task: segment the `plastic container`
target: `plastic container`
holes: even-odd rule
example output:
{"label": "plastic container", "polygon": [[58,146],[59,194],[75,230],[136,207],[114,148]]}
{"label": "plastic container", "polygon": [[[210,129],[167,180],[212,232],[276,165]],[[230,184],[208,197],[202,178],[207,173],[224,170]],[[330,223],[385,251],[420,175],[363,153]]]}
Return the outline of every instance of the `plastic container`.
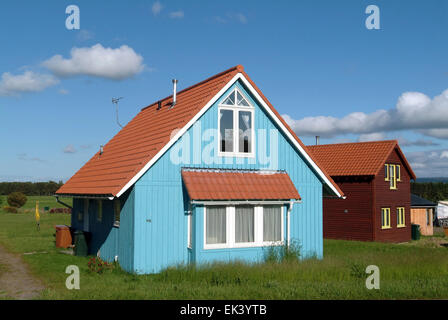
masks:
{"label": "plastic container", "polygon": [[56,232],[56,247],[61,248],[68,248],[72,243],[72,238],[69,227],[65,225],[57,225],[55,226]]}
{"label": "plastic container", "polygon": [[421,235],[420,230],[420,225],[414,224],[412,224],[411,227],[411,234],[412,240],[419,240]]}
{"label": "plastic container", "polygon": [[78,230],[74,232],[74,255],[77,256],[87,256],[88,254],[88,248],[86,238],[83,231],[79,230]]}

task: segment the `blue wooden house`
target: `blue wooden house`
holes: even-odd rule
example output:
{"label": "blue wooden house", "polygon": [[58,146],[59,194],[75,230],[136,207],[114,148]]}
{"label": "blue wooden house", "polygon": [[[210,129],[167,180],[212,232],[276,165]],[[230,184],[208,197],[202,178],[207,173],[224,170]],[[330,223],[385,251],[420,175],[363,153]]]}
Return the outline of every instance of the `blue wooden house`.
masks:
{"label": "blue wooden house", "polygon": [[173,95],[147,106],[98,152],[63,186],[57,191],[56,197],[73,197],[72,228],[90,232],[89,251],[107,261],[117,260],[126,271],[138,273],[156,273],[171,265],[235,260],[256,261],[262,260],[267,246],[288,244],[295,240],[300,242],[302,256],[323,257],[322,205],[324,195],[343,197],[342,191],[318,164],[302,143],[245,72],[242,66],[237,66],[178,92],[175,80]]}

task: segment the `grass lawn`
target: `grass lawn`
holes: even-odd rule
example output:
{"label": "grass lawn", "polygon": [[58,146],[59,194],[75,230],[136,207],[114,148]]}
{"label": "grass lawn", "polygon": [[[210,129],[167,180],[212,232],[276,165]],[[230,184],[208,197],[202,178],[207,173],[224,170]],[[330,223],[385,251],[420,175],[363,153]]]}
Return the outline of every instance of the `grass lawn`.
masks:
{"label": "grass lawn", "polygon": [[[222,264],[199,268],[187,267],[172,267],[157,275],[135,275],[126,273],[117,268],[102,274],[90,273],[87,266],[88,258],[71,256],[60,252],[54,245],[54,224],[68,224],[70,216],[66,214],[41,214],[41,230],[37,232],[33,214],[28,213],[8,214],[0,211],[0,244],[13,253],[34,253],[23,255],[23,260],[29,265],[32,272],[43,281],[47,288],[39,298],[44,299],[421,299],[448,299],[448,247],[430,247],[416,243],[409,244],[389,244],[328,240],[324,242],[324,260],[313,259],[300,262],[270,263],[262,263],[250,266],[242,263]],[[365,267],[372,264],[376,265],[380,268],[381,290],[368,290],[365,286]],[[66,275],[65,268],[69,265],[77,265],[80,269],[81,277],[80,290],[66,290],[65,285]]]}

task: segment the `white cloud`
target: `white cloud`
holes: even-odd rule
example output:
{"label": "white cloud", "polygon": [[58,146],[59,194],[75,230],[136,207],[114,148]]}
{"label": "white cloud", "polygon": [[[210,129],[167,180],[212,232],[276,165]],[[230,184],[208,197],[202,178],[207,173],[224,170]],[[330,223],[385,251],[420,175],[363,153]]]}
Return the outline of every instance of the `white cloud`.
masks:
{"label": "white cloud", "polygon": [[43,90],[49,87],[57,84],[59,80],[53,76],[48,74],[41,74],[30,71],[26,71],[22,74],[14,75],[8,72],[3,73],[1,78],[0,85],[0,95],[3,96],[16,95],[21,93],[32,92],[38,92]]}
{"label": "white cloud", "polygon": [[184,12],[180,10],[178,11],[171,12],[170,15],[169,13],[170,18],[177,19],[175,18],[180,19],[184,17]]}
{"label": "white cloud", "polygon": [[63,151],[65,153],[70,153],[68,154],[76,153],[77,150],[75,148],[72,144],[70,144],[66,146]]}
{"label": "white cloud", "polygon": [[135,52],[133,49],[125,45],[115,49],[111,48],[104,48],[101,44],[97,44],[91,47],[75,48],[71,49],[71,58],[65,59],[60,55],[56,55],[42,63],[56,75],[62,77],[70,77],[79,75],[83,75],[118,80],[122,80],[133,76],[144,70],[143,57]]}
{"label": "white cloud", "polygon": [[219,16],[215,16],[213,19],[216,21],[220,23],[225,23],[229,22],[234,21],[244,24],[248,23],[248,19],[247,18],[244,14],[240,13],[228,13],[225,17]]}
{"label": "white cloud", "polygon": [[38,157],[30,157],[25,153],[21,153],[17,155],[18,159],[23,161],[40,162],[46,162],[46,161]]}
{"label": "white cloud", "polygon": [[246,24],[248,22],[246,16],[243,14],[241,13],[237,13],[233,15],[235,19],[241,23]]}
{"label": "white cloud", "polygon": [[58,92],[63,95],[65,95],[69,93],[69,91],[65,89],[60,89]]}
{"label": "white cloud", "polygon": [[86,41],[94,38],[94,36],[93,32],[89,31],[85,29],[81,29],[77,35],[77,40],[82,41]]}
{"label": "white cloud", "polygon": [[161,11],[163,7],[160,2],[161,1],[158,1],[154,2],[154,3],[152,7],[152,12],[154,15],[158,15]]}
{"label": "white cloud", "polygon": [[339,135],[351,133],[360,134],[367,134],[387,131],[410,130],[419,130],[420,133],[430,136],[441,138],[448,138],[448,129],[446,129],[448,121],[448,90],[445,90],[442,94],[431,99],[422,93],[416,92],[405,92],[399,98],[395,108],[387,110],[378,110],[372,113],[368,114],[361,112],[355,112],[341,118],[326,116],[308,117],[298,120],[293,119],[288,115],[284,115],[285,119],[292,128],[298,135],[311,136],[319,135],[323,137],[331,137]]}
{"label": "white cloud", "polygon": [[362,134],[360,135],[358,139],[358,142],[363,142],[374,141],[385,140],[386,138],[386,134],[381,132],[374,132],[376,133]]}
{"label": "white cloud", "polygon": [[425,135],[441,139],[448,139],[448,129],[426,129],[424,130],[419,130],[419,132]]}
{"label": "white cloud", "polygon": [[430,152],[410,152],[406,154],[406,158],[407,158],[412,168],[415,172],[418,177],[446,177],[448,170],[448,150],[440,149],[442,150],[433,150]]}
{"label": "white cloud", "polygon": [[399,137],[398,140],[400,146],[435,146],[440,145],[431,140],[419,139],[412,141],[402,137]]}

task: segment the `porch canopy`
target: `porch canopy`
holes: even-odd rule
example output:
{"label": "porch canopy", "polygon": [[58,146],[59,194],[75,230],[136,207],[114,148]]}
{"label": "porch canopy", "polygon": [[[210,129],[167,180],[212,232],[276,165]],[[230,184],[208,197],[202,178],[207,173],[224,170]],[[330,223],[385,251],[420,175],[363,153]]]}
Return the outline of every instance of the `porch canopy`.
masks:
{"label": "porch canopy", "polygon": [[191,200],[218,201],[233,200],[259,200],[263,201],[270,200],[301,200],[301,197],[287,173],[283,171],[249,170],[203,169],[182,169],[182,178],[189,196]]}

